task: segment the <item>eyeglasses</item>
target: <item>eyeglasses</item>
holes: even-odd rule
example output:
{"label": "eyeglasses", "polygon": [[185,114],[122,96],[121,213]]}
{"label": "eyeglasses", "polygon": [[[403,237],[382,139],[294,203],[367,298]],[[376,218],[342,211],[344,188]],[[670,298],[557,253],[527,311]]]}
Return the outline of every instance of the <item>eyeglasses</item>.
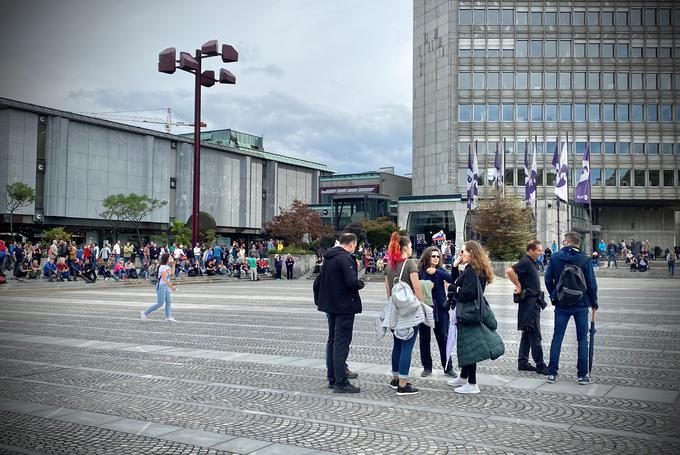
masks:
{"label": "eyeglasses", "polygon": [[432,255],[431,258],[435,258],[438,259],[441,257],[438,255]]}

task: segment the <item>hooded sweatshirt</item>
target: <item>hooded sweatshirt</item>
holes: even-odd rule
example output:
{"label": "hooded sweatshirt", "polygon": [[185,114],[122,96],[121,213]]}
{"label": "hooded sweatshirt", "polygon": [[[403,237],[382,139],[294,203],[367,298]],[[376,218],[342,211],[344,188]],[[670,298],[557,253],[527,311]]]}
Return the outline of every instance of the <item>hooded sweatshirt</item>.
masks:
{"label": "hooded sweatshirt", "polygon": [[565,265],[570,264],[578,265],[582,269],[586,282],[587,290],[578,305],[585,307],[592,307],[596,310],[599,308],[597,296],[597,285],[592,263],[586,255],[576,247],[570,246],[566,246],[553,255],[545,274],[545,284],[552,300],[556,299],[557,292],[556,287]]}
{"label": "hooded sweatshirt", "polygon": [[362,309],[361,300],[358,291],[364,287],[364,282],[358,279],[356,261],[342,246],[337,246],[328,250],[324,254],[324,264],[318,280],[318,288],[315,281],[315,293],[319,311],[334,314],[354,314],[361,313]]}

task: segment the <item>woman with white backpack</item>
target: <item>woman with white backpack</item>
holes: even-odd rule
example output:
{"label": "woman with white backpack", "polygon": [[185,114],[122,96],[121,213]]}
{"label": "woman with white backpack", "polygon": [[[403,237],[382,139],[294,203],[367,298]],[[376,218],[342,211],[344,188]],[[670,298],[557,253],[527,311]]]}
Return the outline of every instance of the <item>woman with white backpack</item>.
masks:
{"label": "woman with white backpack", "polygon": [[[417,264],[414,260],[409,259],[413,253],[410,238],[401,235],[397,232],[392,232],[387,254],[388,263],[384,271],[387,296],[395,307],[391,317],[398,320],[389,325],[401,327],[392,330],[394,343],[391,359],[392,373],[391,388],[396,390],[397,396],[405,396],[418,394],[419,390],[408,381],[412,353],[418,332],[418,326],[423,320],[424,295],[420,283]],[[412,324],[407,322],[412,320]]]}

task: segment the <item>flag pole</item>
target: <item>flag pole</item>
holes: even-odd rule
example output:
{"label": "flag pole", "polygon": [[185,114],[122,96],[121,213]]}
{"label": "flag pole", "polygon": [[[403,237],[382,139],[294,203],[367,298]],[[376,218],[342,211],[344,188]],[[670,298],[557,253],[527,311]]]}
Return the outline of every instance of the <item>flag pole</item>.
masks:
{"label": "flag pole", "polygon": [[502,191],[503,198],[505,195],[505,181],[506,161],[506,155],[507,151],[506,146],[506,140],[504,137],[503,142],[503,148],[502,169],[502,178],[501,176],[503,182]]}
{"label": "flag pole", "polygon": [[[556,199],[557,219],[557,239],[558,249],[559,247],[559,243],[561,239],[560,226],[560,200],[559,196],[556,195]],[[559,155],[560,143],[560,139],[558,135],[557,140],[557,152]],[[555,171],[557,172],[556,177],[557,180],[559,177],[559,171]]]}
{"label": "flag pole", "polygon": [[[592,187],[590,193],[588,200],[589,204],[590,236],[590,245],[593,252],[595,251],[594,245],[593,228],[592,202]],[[588,165],[589,171],[589,180],[590,178],[590,170],[592,169],[590,157],[589,156],[589,161]],[[588,147],[590,151],[590,139],[589,134],[587,138],[588,143]]]}
{"label": "flag pole", "polygon": [[[536,183],[535,185],[534,210],[536,226],[535,231],[536,229],[536,238],[538,238],[538,187]],[[533,170],[533,163],[535,159],[537,159],[536,155],[537,153],[537,137],[535,134],[534,143],[534,154],[532,160],[532,172]]]}
{"label": "flag pole", "polygon": [[569,142],[568,140],[569,136],[567,131],[566,135],[566,139],[567,167],[568,167],[567,174],[566,184],[567,196],[566,206],[567,210],[567,231],[571,231],[571,220],[569,190],[569,179],[571,171],[570,159],[569,150]]}

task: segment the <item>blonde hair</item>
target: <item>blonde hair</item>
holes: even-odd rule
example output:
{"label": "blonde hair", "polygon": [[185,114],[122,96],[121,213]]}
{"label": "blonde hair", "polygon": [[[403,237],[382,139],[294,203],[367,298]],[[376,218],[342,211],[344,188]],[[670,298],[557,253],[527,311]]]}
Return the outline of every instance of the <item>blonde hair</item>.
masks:
{"label": "blonde hair", "polygon": [[487,284],[492,282],[494,278],[494,274],[489,257],[488,253],[482,245],[476,241],[472,240],[463,243],[466,250],[470,255],[470,264],[477,275],[485,278]]}

